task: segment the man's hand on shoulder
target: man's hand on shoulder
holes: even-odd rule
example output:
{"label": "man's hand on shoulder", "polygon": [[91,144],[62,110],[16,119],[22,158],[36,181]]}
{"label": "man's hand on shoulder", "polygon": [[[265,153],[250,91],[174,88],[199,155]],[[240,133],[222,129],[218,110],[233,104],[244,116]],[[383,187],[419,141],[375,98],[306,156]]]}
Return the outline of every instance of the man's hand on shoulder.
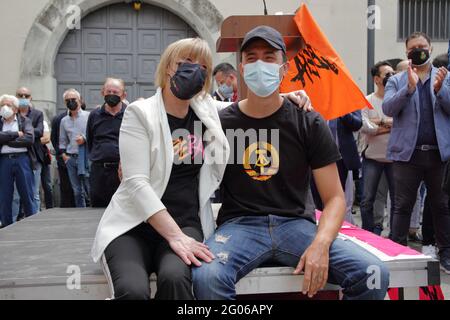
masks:
{"label": "man's hand on shoulder", "polygon": [[312,105],[309,97],[304,90],[300,90],[292,92],[291,92],[285,95],[286,97],[300,109],[302,109],[308,112],[314,111],[314,109]]}

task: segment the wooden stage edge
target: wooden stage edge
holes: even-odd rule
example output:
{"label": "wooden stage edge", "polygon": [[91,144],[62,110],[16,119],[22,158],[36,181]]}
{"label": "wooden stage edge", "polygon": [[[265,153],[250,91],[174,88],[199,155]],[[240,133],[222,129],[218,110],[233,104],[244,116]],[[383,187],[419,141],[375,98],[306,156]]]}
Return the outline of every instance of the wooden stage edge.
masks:
{"label": "wooden stage edge", "polygon": [[0,300],[21,299],[107,299],[110,295],[108,286],[100,265],[93,262],[90,256],[90,251],[94,238],[95,232],[104,209],[55,208],[43,211],[8,227],[0,230]]}

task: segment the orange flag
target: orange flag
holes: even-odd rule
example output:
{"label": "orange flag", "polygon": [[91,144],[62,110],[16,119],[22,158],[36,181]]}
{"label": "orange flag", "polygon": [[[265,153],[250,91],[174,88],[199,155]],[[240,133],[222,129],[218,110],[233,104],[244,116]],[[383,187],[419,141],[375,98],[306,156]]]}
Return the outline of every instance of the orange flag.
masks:
{"label": "orange flag", "polygon": [[305,90],[309,96],[313,106],[325,119],[329,120],[334,119],[357,110],[367,107],[372,108],[361,91],[353,80],[348,70],[341,59],[328,40],[312,16],[305,4],[302,4],[294,19],[304,40],[305,45],[291,61],[289,70],[282,83],[280,88],[281,92],[289,92],[301,89]]}

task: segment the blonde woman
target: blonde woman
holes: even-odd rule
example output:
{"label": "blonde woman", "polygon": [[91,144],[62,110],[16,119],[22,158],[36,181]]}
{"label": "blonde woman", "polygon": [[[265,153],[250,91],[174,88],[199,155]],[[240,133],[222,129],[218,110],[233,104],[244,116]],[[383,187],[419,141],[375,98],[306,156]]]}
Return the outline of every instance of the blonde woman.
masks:
{"label": "blonde woman", "polygon": [[[201,259],[208,264],[214,257],[207,246],[202,243],[203,239],[210,236],[214,230],[214,221],[209,199],[221,182],[229,155],[229,146],[220,124],[217,108],[228,105],[213,100],[209,94],[212,76],[212,54],[205,40],[189,38],[177,41],[169,46],[162,55],[156,77],[157,93],[149,99],[132,103],[125,112],[120,132],[119,145],[123,178],[120,186],[106,210],[100,222],[92,250],[92,255],[95,261],[101,260],[115,299],[150,299],[149,274],[157,272],[157,299],[193,299],[190,265],[201,266]],[[301,105],[309,105],[309,100],[303,96],[296,100]]]}

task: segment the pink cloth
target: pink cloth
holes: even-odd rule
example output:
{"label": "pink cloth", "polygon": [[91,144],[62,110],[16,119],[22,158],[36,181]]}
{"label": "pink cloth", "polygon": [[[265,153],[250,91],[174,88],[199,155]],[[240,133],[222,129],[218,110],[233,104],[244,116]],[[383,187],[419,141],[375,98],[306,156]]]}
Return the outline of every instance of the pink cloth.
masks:
{"label": "pink cloth", "polygon": [[[340,233],[350,237],[353,237],[368,244],[389,256],[394,257],[402,254],[405,255],[418,255],[422,254],[417,251],[405,246],[403,246],[390,240],[377,235],[346,222],[343,223],[343,228],[341,228]],[[316,219],[320,221],[321,212],[316,209]]]}

